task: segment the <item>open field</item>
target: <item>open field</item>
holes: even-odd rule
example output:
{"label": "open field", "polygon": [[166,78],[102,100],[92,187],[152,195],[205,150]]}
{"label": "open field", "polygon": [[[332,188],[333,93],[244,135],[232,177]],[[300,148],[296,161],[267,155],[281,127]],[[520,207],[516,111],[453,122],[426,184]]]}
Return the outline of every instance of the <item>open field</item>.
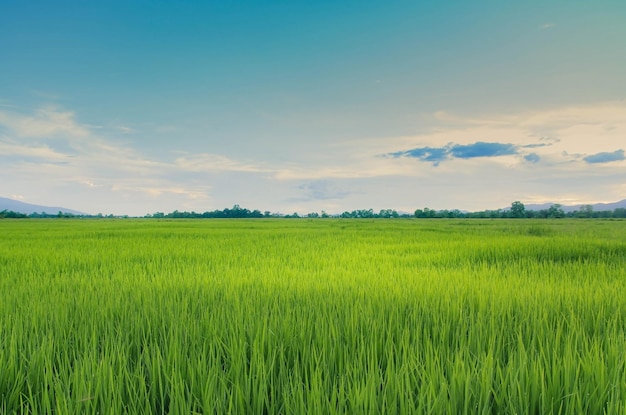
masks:
{"label": "open field", "polygon": [[259,220],[158,221],[154,220],[2,220],[0,228],[0,413],[112,413],[254,413],[437,413],[552,413],[573,414],[626,413],[626,221],[510,220]]}

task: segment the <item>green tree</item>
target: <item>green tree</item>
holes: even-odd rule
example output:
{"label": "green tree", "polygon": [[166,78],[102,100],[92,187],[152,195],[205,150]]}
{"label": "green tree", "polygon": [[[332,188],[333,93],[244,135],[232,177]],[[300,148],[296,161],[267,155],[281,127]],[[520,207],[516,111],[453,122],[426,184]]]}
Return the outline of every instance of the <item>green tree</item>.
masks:
{"label": "green tree", "polygon": [[547,214],[548,218],[561,218],[565,217],[565,213],[560,204],[554,204],[548,209]]}
{"label": "green tree", "polygon": [[613,212],[613,217],[616,218],[626,218],[626,208],[615,208]]}
{"label": "green tree", "polygon": [[25,214],[8,210],[4,209],[6,210],[1,211],[0,214],[0,218],[25,218],[29,217]]}
{"label": "green tree", "polygon": [[593,216],[593,206],[588,204],[586,205],[581,205],[580,209],[577,213],[577,217],[584,218],[592,218]]}
{"label": "green tree", "polygon": [[518,201],[514,201],[511,206],[510,213],[512,218],[522,218],[526,216],[526,211],[525,206],[522,202]]}

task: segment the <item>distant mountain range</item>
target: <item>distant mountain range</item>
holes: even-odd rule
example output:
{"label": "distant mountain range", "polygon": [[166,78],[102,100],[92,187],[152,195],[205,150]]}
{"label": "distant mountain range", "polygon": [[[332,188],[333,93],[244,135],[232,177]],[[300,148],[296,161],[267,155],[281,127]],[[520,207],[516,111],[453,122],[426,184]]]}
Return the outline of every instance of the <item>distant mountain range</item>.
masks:
{"label": "distant mountain range", "polygon": [[[594,211],[611,211],[617,208],[626,208],[626,199],[620,201],[611,203],[602,203],[590,204]],[[549,208],[556,203],[545,203],[543,204],[525,204],[526,210],[530,210],[537,211]],[[582,205],[578,204],[579,205],[562,205],[561,207],[565,213],[571,212],[580,210]],[[509,209],[510,207],[506,208]]]}
{"label": "distant mountain range", "polygon": [[76,215],[85,215],[85,213],[70,209],[62,207],[54,207],[31,204],[8,198],[0,197],[0,211],[6,210],[16,212],[27,214],[38,213],[44,212],[50,214],[55,214],[60,211],[64,213],[68,213]]}

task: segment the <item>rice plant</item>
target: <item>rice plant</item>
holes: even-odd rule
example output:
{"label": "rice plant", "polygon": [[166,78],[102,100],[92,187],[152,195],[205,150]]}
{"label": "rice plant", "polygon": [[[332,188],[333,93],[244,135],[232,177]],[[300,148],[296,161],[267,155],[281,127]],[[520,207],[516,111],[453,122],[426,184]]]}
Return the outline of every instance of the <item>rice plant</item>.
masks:
{"label": "rice plant", "polygon": [[80,220],[0,221],[0,414],[230,413],[275,414],[323,413],[608,414],[626,413],[626,221],[391,220],[260,220],[159,221],[155,220]]}

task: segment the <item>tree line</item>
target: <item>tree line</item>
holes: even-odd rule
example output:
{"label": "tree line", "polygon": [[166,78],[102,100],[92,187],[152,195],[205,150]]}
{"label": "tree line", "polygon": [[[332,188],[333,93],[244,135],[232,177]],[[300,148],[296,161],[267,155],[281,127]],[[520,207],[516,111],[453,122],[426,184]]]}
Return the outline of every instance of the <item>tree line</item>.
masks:
{"label": "tree line", "polygon": [[417,209],[414,213],[414,217],[421,218],[509,218],[525,219],[523,218],[536,219],[581,218],[626,218],[626,208],[617,208],[613,210],[606,210],[598,211],[594,210],[592,205],[583,205],[577,210],[565,212],[561,204],[554,204],[547,209],[533,210],[526,209],[523,203],[517,201],[512,203],[511,207],[507,209],[488,210],[473,212],[461,212],[457,210],[441,210],[437,211],[426,208],[422,209]]}
{"label": "tree line", "polygon": [[96,214],[98,215],[78,214],[74,214],[72,213],[59,211],[59,213],[35,212],[28,214],[23,213],[5,209],[5,210],[0,211],[0,219],[11,218],[16,218],[20,219],[27,218],[41,218],[45,219],[62,218],[115,218],[113,217],[122,218],[128,218],[128,215],[120,216]]}
{"label": "tree line", "polygon": [[[422,209],[417,209],[412,213],[400,213],[392,209],[383,209],[377,212],[372,209],[362,209],[344,212],[340,214],[329,214],[324,211],[320,213],[312,212],[305,215],[273,213],[269,211],[252,210],[235,205],[231,208],[220,210],[207,211],[202,213],[175,210],[169,213],[157,212],[143,216],[144,218],[167,219],[175,219],[186,218],[190,219],[215,218],[223,219],[236,218],[344,218],[371,219],[406,218],[440,219],[445,218],[515,218],[519,219],[528,218],[553,219],[564,218],[626,218],[626,208],[618,208],[611,210],[595,211],[592,205],[583,205],[577,210],[565,212],[561,204],[555,204],[546,209],[536,210],[528,210],[522,202],[514,201],[508,209],[487,210],[472,212],[461,211],[457,209],[449,210],[437,210],[426,207]],[[0,214],[0,219],[5,218],[128,218],[127,214],[123,216],[105,215],[76,215],[69,213],[59,212],[55,214],[39,213],[25,214],[4,209]]]}

